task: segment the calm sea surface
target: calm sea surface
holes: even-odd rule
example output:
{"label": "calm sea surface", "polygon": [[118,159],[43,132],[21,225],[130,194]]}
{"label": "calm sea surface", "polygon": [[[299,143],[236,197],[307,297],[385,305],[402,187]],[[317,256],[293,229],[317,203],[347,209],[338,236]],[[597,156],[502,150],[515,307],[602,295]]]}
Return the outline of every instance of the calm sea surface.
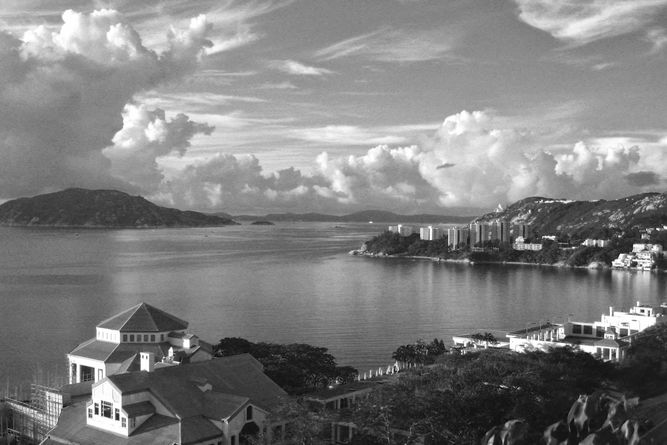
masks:
{"label": "calm sea surface", "polygon": [[569,315],[582,320],[595,320],[611,306],[626,308],[636,301],[656,304],[666,301],[667,276],[643,272],[570,270],[531,266],[473,266],[437,263],[421,260],[377,259],[350,256],[346,253],[386,227],[375,224],[287,223],[271,226],[245,225],[219,228],[103,231],[48,230],[0,228],[0,391],[38,376],[46,384],[65,371],[65,355],[79,343],[94,336],[96,323],[143,300],[190,322],[190,331],[213,343],[226,336],[244,337],[254,341],[301,342],[327,347],[342,365],[351,365],[363,370],[390,363],[392,351],[400,344],[437,337],[450,341],[453,334],[485,330],[498,332],[522,328],[546,320],[561,321]]}

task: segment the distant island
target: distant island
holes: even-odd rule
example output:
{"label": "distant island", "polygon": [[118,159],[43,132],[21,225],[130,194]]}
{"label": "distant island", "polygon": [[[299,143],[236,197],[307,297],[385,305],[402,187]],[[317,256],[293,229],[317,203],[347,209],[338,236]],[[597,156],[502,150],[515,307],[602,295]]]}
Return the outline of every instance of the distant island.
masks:
{"label": "distant island", "polygon": [[161,207],[139,196],[134,196],[115,190],[90,190],[78,188],[71,188],[59,192],[44,194],[33,197],[15,199],[0,205],[0,226],[101,228],[146,228],[169,227],[206,227],[239,224],[228,218],[191,211],[183,211],[171,208]]}
{"label": "distant island", "polygon": [[264,220],[263,220],[252,221],[251,225],[275,225],[273,222]]}
{"label": "distant island", "polygon": [[384,222],[438,223],[447,224],[458,224],[467,222],[474,218],[474,216],[465,216],[429,214],[402,215],[387,211],[377,210],[366,210],[340,216],[336,215],[317,213],[282,213],[268,214],[263,216],[251,215],[238,215],[232,216],[225,213],[216,213],[216,215],[233,218],[238,221],[246,221],[265,220],[279,222],[361,222],[366,223],[371,222],[375,223]]}

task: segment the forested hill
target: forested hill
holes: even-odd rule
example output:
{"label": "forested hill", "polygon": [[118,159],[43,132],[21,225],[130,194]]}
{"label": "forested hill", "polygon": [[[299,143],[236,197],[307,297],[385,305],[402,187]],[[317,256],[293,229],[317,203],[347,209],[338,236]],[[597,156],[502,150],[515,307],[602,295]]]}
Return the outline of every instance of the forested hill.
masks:
{"label": "forested hill", "polygon": [[88,227],[113,228],[162,227],[188,227],[219,226],[237,223],[230,219],[191,211],[183,211],[171,208],[160,207],[139,196],[133,196],[116,190],[91,190],[76,188],[71,188],[62,191],[9,201],[0,206],[0,225],[9,226]]}
{"label": "forested hill", "polygon": [[588,233],[593,233],[605,228],[621,231],[654,227],[660,227],[667,224],[667,193],[645,193],[615,200],[577,201],[539,197],[531,197],[516,202],[503,211],[490,213],[481,216],[474,221],[487,221],[499,218],[505,218],[514,223],[524,223],[530,225],[536,233],[545,234],[552,234],[557,232],[584,235]]}

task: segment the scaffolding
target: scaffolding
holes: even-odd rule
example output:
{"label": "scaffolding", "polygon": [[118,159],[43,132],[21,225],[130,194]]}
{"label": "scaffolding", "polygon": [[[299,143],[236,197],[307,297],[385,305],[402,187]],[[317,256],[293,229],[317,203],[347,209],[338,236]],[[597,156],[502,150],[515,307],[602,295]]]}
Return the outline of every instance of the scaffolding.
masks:
{"label": "scaffolding", "polygon": [[31,383],[31,394],[29,401],[24,401],[6,398],[5,405],[9,412],[7,423],[7,434],[16,438],[18,444],[39,444],[56,425],[66,399],[61,391],[57,389]]}

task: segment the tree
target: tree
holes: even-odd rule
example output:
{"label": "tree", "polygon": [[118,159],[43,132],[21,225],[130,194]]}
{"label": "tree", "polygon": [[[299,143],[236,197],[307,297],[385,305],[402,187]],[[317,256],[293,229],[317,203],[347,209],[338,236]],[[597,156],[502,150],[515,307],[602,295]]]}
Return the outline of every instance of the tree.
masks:
{"label": "tree", "polygon": [[284,434],[285,439],[284,443],[291,445],[313,445],[328,444],[327,431],[332,420],[334,420],[330,413],[323,409],[315,409],[306,406],[304,401],[300,399],[284,398],[272,412],[269,418],[269,422],[286,422]]}
{"label": "tree", "polygon": [[338,379],[344,381],[352,381],[357,374],[357,369],[348,366],[337,367],[336,361],[326,348],[303,344],[294,344],[254,343],[242,338],[223,338],[215,348],[217,356],[234,355],[244,353],[249,353],[264,365],[264,372],[273,380],[290,394],[299,394],[319,389]]}
{"label": "tree", "polygon": [[498,343],[498,341],[494,335],[492,333],[488,332],[483,332],[485,333],[475,333],[471,335],[471,338],[479,342],[484,342],[484,343],[487,348],[489,344],[494,344],[494,345]]}

